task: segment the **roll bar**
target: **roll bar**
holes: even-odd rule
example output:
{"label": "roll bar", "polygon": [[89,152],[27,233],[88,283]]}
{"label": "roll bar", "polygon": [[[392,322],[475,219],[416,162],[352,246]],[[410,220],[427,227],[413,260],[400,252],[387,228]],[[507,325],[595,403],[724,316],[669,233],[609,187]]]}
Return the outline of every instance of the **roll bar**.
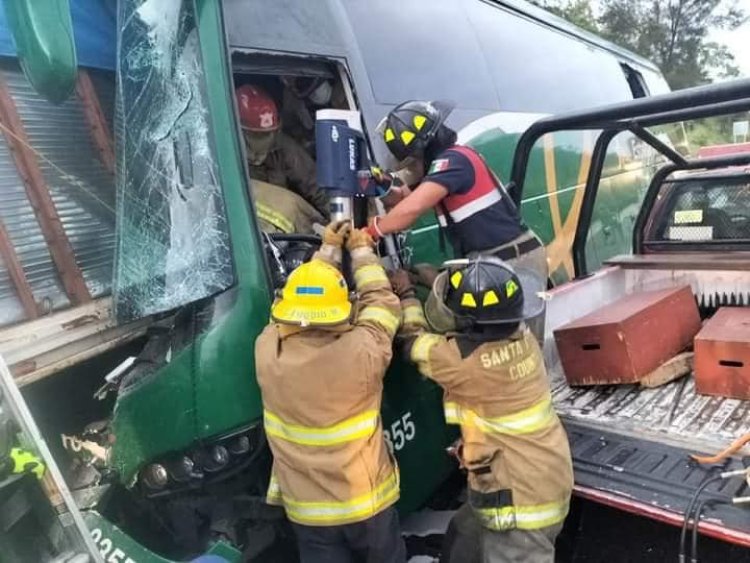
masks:
{"label": "roll bar", "polygon": [[[663,180],[670,173],[683,170],[729,166],[744,159],[728,157],[698,159],[684,157],[645,128],[654,126],[750,110],[750,79],[741,79],[722,83],[691,88],[655,96],[542,118],[531,125],[520,137],[515,151],[511,174],[512,193],[517,205],[521,204],[530,155],[535,145],[544,135],[558,131],[585,130],[600,130],[594,147],[573,246],[573,256],[577,276],[586,273],[585,244],[604,163],[610,142],[621,132],[628,131],[635,135],[669,160],[668,172],[656,175]],[[649,189],[649,196],[653,198],[654,186],[653,181]]]}

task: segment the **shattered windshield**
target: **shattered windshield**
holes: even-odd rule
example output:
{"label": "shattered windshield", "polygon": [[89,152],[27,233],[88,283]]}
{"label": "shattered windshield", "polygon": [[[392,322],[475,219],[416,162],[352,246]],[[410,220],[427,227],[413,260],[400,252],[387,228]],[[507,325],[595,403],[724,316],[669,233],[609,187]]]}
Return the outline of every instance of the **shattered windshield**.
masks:
{"label": "shattered windshield", "polygon": [[117,249],[114,286],[115,311],[119,320],[130,320],[174,308],[220,292],[234,283],[224,200],[219,183],[205,93],[205,86],[193,2],[178,0],[120,0],[118,18],[119,25],[116,123],[115,128],[118,157],[117,178]]}

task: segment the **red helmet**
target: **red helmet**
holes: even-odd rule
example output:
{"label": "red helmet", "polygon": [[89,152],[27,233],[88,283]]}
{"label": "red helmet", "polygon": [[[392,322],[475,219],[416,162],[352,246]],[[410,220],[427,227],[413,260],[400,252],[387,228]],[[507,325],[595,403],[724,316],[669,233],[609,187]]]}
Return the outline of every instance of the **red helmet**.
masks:
{"label": "red helmet", "polygon": [[259,132],[270,132],[278,130],[280,126],[278,110],[274,101],[263,89],[253,85],[245,85],[236,89],[236,95],[240,118],[242,128],[250,131]]}

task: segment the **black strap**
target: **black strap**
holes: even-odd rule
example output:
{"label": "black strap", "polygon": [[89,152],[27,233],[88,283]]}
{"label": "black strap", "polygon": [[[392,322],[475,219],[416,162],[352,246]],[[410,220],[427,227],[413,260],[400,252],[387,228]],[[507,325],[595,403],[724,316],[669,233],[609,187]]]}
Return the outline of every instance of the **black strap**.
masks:
{"label": "black strap", "polygon": [[492,473],[492,469],[489,465],[487,466],[483,466],[475,469],[469,470],[469,472],[475,475],[484,475]]}
{"label": "black strap", "polygon": [[542,243],[534,236],[530,236],[532,237],[518,244],[511,245],[494,252],[493,255],[502,260],[507,261],[519,257],[532,251],[542,246]]}
{"label": "black strap", "polygon": [[515,212],[520,215],[518,207],[515,203],[514,199],[510,195],[508,191],[502,182],[492,169],[487,163],[483,156],[477,151],[475,151],[476,153],[488,172],[490,176],[494,181],[496,189],[504,196]]}
{"label": "black strap", "polygon": [[467,338],[466,335],[460,334],[456,336],[456,342],[462,359],[469,357],[477,348],[486,343],[486,341],[477,339]]}
{"label": "black strap", "polygon": [[469,503],[474,509],[499,508],[513,506],[513,495],[511,489],[505,489],[497,491],[484,493],[468,488],[468,497]]}
{"label": "black strap", "polygon": [[516,185],[511,180],[506,187],[487,163],[482,155],[477,151],[475,151],[493,179],[497,189],[517,216],[523,228],[526,229],[526,224],[524,223],[520,208],[516,203],[514,197],[512,197],[511,192],[516,189]]}

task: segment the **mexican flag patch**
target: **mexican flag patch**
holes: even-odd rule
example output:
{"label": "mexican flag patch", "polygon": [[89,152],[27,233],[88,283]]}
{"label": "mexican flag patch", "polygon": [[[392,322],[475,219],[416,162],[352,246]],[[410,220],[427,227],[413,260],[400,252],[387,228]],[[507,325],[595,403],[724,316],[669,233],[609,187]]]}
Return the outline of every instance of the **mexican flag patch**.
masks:
{"label": "mexican flag patch", "polygon": [[432,162],[430,167],[428,173],[429,174],[437,173],[448,169],[450,163],[448,159],[437,159]]}

